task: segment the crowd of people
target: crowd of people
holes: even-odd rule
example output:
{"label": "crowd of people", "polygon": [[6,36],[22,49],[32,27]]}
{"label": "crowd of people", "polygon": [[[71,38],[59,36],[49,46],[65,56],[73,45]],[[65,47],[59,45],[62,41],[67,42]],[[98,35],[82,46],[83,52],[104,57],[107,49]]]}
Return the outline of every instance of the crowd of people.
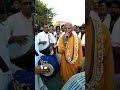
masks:
{"label": "crowd of people", "polygon": [[[60,27],[61,26],[56,26],[56,28],[55,29],[53,25],[44,25],[43,27],[43,31],[36,33],[35,40],[35,49],[39,56],[46,55],[50,55],[56,58],[58,61],[60,65],[60,70],[58,74],[59,78],[60,81],[58,81],[57,77],[58,76],[54,76],[54,77],[57,81],[53,81],[52,79],[48,79],[50,82],[51,83],[45,82],[44,82],[46,86],[47,84],[48,90],[52,90],[53,88],[59,90],[61,90],[62,86],[67,82],[69,78],[75,74],[76,74],[81,71],[82,66],[83,52],[83,48],[85,44],[85,38],[84,36],[84,41],[82,42],[83,39],[82,39],[85,33],[85,28],[83,24],[81,27],[74,25],[73,27],[72,23],[68,22],[66,23]],[[40,70],[42,71],[38,73],[44,74],[48,71],[47,70],[43,71],[44,70]],[[51,88],[48,84],[52,83],[51,82],[54,83],[54,86],[52,87]],[[36,66],[36,72],[37,74],[40,68]],[[59,84],[55,82],[61,82]],[[82,70],[84,71],[84,67]],[[42,79],[44,78],[43,76]]]}
{"label": "crowd of people", "polygon": [[21,70],[26,70],[29,72],[35,72],[35,88],[33,85],[32,90],[68,90],[71,88],[77,90],[119,90],[119,82],[117,84],[115,80],[119,81],[119,76],[115,79],[115,74],[120,74],[120,69],[119,67],[120,63],[119,59],[120,51],[119,26],[120,20],[120,1],[107,2],[104,0],[101,1],[97,0],[86,0],[85,5],[86,3],[85,10],[85,24],[80,25],[82,26],[73,25],[72,22],[67,22],[61,26],[57,26],[45,24],[39,28],[36,27],[34,22],[33,7],[34,3],[33,0],[14,0],[13,4],[7,13],[4,10],[3,4],[2,0],[2,4],[0,6],[0,84],[1,90],[8,90],[8,86],[12,80],[11,79],[11,75],[13,75],[16,71]]}

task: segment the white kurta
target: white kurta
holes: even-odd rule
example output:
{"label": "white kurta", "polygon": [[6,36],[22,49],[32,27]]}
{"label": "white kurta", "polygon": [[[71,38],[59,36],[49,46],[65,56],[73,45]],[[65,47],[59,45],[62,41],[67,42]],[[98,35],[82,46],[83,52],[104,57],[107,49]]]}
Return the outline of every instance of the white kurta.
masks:
{"label": "white kurta", "polygon": [[119,46],[120,48],[120,16],[116,22],[115,22],[112,32],[111,36],[112,42],[112,46],[117,47],[115,46]]}
{"label": "white kurta", "polygon": [[[43,80],[42,82],[41,76],[36,74],[35,77],[35,90],[48,90],[46,86],[45,84],[44,86]],[[39,56],[35,56],[35,66],[38,66],[38,62],[40,59],[40,58],[42,55],[43,54],[39,53]]]}
{"label": "white kurta", "polygon": [[7,28],[5,28],[7,35],[7,39],[8,39],[12,36],[16,36],[27,35],[28,41],[25,45],[20,46],[19,44],[15,43],[14,43],[9,46],[10,52],[10,58],[13,59],[22,55],[23,55],[30,49],[34,42],[33,26],[33,21],[32,16],[29,20],[21,13],[23,12],[18,12],[20,13],[17,13],[13,15],[12,15],[9,17],[7,19],[4,23],[5,23],[5,27]]}
{"label": "white kurta", "polygon": [[38,44],[41,40],[42,41],[46,41],[46,44],[44,45],[41,44],[37,46],[39,46],[39,49],[40,51],[46,49],[50,43],[54,43],[55,45],[56,41],[56,40],[54,36],[52,36],[54,35],[50,33],[46,34],[43,30],[43,32],[40,32],[37,36],[38,40],[37,38],[38,43],[37,41]]}

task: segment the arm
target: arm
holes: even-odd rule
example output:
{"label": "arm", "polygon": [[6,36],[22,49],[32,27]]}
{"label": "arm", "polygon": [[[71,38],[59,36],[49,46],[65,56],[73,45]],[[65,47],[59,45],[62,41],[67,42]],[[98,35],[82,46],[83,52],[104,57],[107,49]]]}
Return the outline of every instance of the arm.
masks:
{"label": "arm", "polygon": [[58,43],[58,52],[61,54],[65,52],[65,48],[64,41],[64,35],[60,37]]}

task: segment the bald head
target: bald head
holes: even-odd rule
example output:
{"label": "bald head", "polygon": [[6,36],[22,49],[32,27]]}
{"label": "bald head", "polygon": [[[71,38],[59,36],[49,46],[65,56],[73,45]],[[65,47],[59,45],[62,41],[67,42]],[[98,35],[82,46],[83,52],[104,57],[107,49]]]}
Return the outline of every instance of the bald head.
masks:
{"label": "bald head", "polygon": [[65,25],[65,32],[68,32],[71,36],[72,34],[73,28],[73,24],[69,22],[66,22]]}
{"label": "bald head", "polygon": [[73,24],[69,22],[67,22],[66,21],[65,26],[69,25],[69,26],[73,27]]}

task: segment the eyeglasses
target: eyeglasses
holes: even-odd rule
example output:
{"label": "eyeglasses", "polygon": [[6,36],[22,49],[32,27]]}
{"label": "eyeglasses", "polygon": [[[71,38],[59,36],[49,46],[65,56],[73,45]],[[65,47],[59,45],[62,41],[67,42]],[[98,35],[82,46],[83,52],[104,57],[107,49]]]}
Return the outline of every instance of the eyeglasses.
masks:
{"label": "eyeglasses", "polygon": [[32,5],[32,2],[25,2],[22,4],[27,5],[29,5],[27,4]]}

